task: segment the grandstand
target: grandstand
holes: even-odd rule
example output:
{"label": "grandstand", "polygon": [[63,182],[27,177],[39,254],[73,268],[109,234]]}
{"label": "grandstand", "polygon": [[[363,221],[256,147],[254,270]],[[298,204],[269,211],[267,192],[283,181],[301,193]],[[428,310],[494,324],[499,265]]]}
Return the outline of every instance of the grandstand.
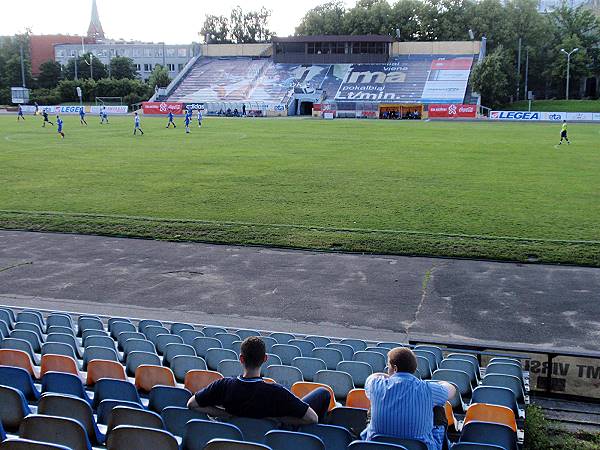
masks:
{"label": "grandstand", "polygon": [[[348,103],[362,102],[375,104],[384,103],[461,103],[471,100],[468,84],[471,68],[479,56],[479,47],[469,43],[448,43],[433,48],[429,43],[412,43],[404,47],[384,41],[379,37],[362,36],[360,44],[345,41],[351,37],[329,37],[318,39],[314,37],[275,39],[272,52],[275,56],[264,56],[264,49],[258,48],[255,54],[227,46],[222,49],[205,46],[203,55],[193,62],[182,76],[169,86],[164,100],[194,104],[203,103],[210,114],[242,103],[256,106],[265,111],[287,111],[288,115],[311,114],[313,105],[323,103],[339,105],[340,110],[348,109]],[[340,46],[340,52],[332,53],[335,45]],[[286,51],[287,47],[303,51]],[[241,53],[247,56],[234,56]]]}
{"label": "grandstand", "polygon": [[[385,369],[387,350],[397,346],[410,346],[405,343],[368,341],[357,339],[226,328],[221,326],[163,322],[156,320],[101,316],[4,307],[0,307],[0,428],[0,448],[141,449],[211,449],[232,448],[263,449],[362,449],[365,443],[356,439],[367,423],[369,404],[363,389],[366,376]],[[445,380],[457,385],[460,396],[446,406],[449,437],[458,443],[452,448],[460,450],[485,447],[517,450],[523,442],[524,408],[529,402],[529,374],[522,368],[520,359],[456,350],[433,345],[410,345],[418,358],[417,376],[427,380]],[[236,376],[241,372],[238,360],[241,340],[259,334],[266,343],[269,358],[263,369],[266,383],[276,381],[301,396],[320,386],[331,390],[333,397],[325,424],[305,426],[296,431],[279,430],[277,424],[268,420],[233,418],[223,422],[211,421],[206,415],[188,410],[186,404],[192,393],[224,376]],[[367,448],[371,450],[401,449],[408,450],[425,448],[417,441],[380,436]],[[50,445],[26,444],[26,440],[46,442]],[[235,447],[231,441],[244,441],[243,447]]]}

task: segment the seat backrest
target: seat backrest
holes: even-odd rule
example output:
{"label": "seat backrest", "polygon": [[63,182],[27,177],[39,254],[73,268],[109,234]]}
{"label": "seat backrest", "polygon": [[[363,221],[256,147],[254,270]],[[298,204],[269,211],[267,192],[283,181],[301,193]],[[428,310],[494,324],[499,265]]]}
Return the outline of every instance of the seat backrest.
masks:
{"label": "seat backrest", "polygon": [[110,413],[107,424],[107,434],[111,432],[115,427],[123,425],[129,425],[155,429],[164,430],[165,426],[161,416],[154,412],[137,408],[133,408],[125,406],[115,406]]}
{"label": "seat backrest", "polygon": [[336,425],[316,424],[309,425],[301,426],[300,431],[319,437],[324,444],[327,450],[346,450],[348,446],[353,439],[351,434],[348,429]]}
{"label": "seat backrest", "polygon": [[346,344],[338,343],[330,343],[326,345],[326,348],[333,348],[338,350],[342,353],[343,359],[343,360],[348,361],[352,361],[354,353],[354,348],[351,346]]}
{"label": "seat backrest", "polygon": [[24,394],[20,390],[8,386],[0,385],[0,426],[3,426],[6,431],[13,433],[18,431],[19,426],[24,417],[31,413]]}
{"label": "seat backrest", "polygon": [[[112,317],[108,319],[107,326],[109,332],[112,332],[116,324],[121,323],[127,323],[132,324],[132,322],[130,319],[121,317]],[[137,327],[136,330],[137,332]]]}
{"label": "seat backrest", "polygon": [[348,393],[346,400],[346,406],[351,407],[357,408],[370,409],[371,406],[370,401],[366,395],[365,389],[355,388]]}
{"label": "seat backrest", "polygon": [[[13,349],[6,349],[2,348],[4,349],[0,349],[0,365],[10,367],[18,367],[27,371],[30,376],[37,378],[38,376],[37,370],[35,369],[30,356],[27,352],[21,350]],[[4,343],[7,339],[1,342]]]}
{"label": "seat backrest", "polygon": [[336,407],[329,411],[326,417],[325,422],[328,424],[341,426],[349,430],[354,436],[358,436],[366,428],[368,411],[366,409],[349,407]]}
{"label": "seat backrest", "polygon": [[107,425],[110,418],[110,415],[113,409],[118,406],[125,406],[129,408],[145,410],[141,404],[133,402],[122,400],[102,400],[97,408],[97,424]]}
{"label": "seat backrest", "polygon": [[523,372],[520,366],[510,363],[495,362],[487,365],[485,371],[486,375],[489,374],[502,374],[515,376],[523,382]]}
{"label": "seat backrest", "polygon": [[47,342],[42,345],[41,352],[42,356],[47,354],[60,355],[69,357],[74,360],[77,360],[78,358],[72,346],[61,342]]}
{"label": "seat backrest", "polygon": [[170,406],[163,408],[161,413],[165,426],[166,430],[179,437],[183,437],[186,423],[194,419],[209,420],[208,416],[204,413],[184,407],[176,407]]}
{"label": "seat backrest", "polygon": [[157,354],[157,351],[155,346],[150,340],[133,338],[132,339],[128,339],[123,342],[122,347],[124,354],[127,355],[134,351],[139,351]]}
{"label": "seat backrest", "polygon": [[54,372],[47,372],[42,379],[42,393],[52,393],[68,395],[82,399],[87,402],[90,401],[81,379],[81,378],[70,373]]}
{"label": "seat backrest", "polygon": [[[3,349],[8,349],[19,350],[27,353],[32,361],[35,362],[36,360],[35,353],[29,341],[23,339],[10,337],[3,339],[0,343],[0,347]],[[20,330],[24,333],[26,331]],[[15,334],[15,331],[11,332]]]}
{"label": "seat backrest", "polygon": [[190,324],[184,323],[176,322],[171,324],[170,329],[171,334],[179,335],[181,331],[186,330],[194,330],[194,326]]}
{"label": "seat backrest", "polygon": [[41,329],[45,328],[44,326],[44,322],[42,318],[41,314],[37,314],[32,311],[20,311],[16,316],[16,322],[25,322],[32,323],[36,325]]}
{"label": "seat backrest", "polygon": [[207,350],[211,349],[222,348],[222,344],[219,340],[212,337],[199,337],[194,340],[192,346],[193,346],[198,356],[202,357],[206,359]]}
{"label": "seat backrest", "polygon": [[115,343],[109,336],[101,335],[90,335],[85,338],[83,343],[85,348],[94,346],[95,347],[107,347],[105,348],[115,349]]}
{"label": "seat backrest", "polygon": [[157,341],[157,337],[162,334],[169,334],[169,330],[167,328],[160,326],[156,326],[150,325],[146,327],[145,328],[143,332],[147,339],[151,341],[156,345]]}
{"label": "seat backrest", "polygon": [[476,421],[472,421],[463,426],[459,442],[469,442],[498,445],[506,450],[517,450],[517,435],[509,426],[502,424]]}
{"label": "seat backrest", "polygon": [[315,382],[331,386],[337,400],[344,400],[349,392],[355,387],[353,383],[352,378],[348,373],[334,370],[323,370],[316,373],[314,378]]}
{"label": "seat backrest", "polygon": [[186,407],[189,400],[192,396],[192,393],[188,390],[184,388],[175,387],[158,385],[158,386],[153,387],[149,394],[149,400],[148,409],[160,414],[164,408],[169,406]]}
{"label": "seat backrest", "polygon": [[232,417],[226,420],[227,422],[236,426],[241,430],[244,440],[257,443],[263,443],[264,435],[269,431],[277,428],[277,423],[269,419],[259,419],[243,417]]}
{"label": "seat backrest", "polygon": [[425,358],[429,361],[430,369],[431,367],[431,372],[433,372],[438,369],[438,364],[436,355],[432,352],[428,350],[420,349],[422,350],[414,350],[413,353],[417,356],[421,356]]}
{"label": "seat backrest", "polygon": [[104,326],[102,322],[97,318],[87,317],[80,317],[78,320],[78,337],[82,336],[83,331],[88,330],[97,330],[104,331]]}
{"label": "seat backrest", "polygon": [[183,329],[177,333],[180,337],[182,337],[184,343],[189,345],[193,345],[194,340],[198,337],[205,337],[204,333],[200,331],[196,330]]}
{"label": "seat backrest", "polygon": [[314,343],[313,342],[302,339],[293,339],[288,342],[288,345],[292,345],[299,348],[301,350],[302,356],[306,357],[310,357],[310,355],[315,347]]}
{"label": "seat backrest", "polygon": [[279,430],[273,430],[266,433],[264,437],[264,443],[273,450],[295,450],[299,449],[308,450],[325,450],[325,445],[319,437],[307,433]]}
{"label": "seat backrest", "polygon": [[134,339],[147,340],[145,335],[143,333],[139,332],[120,332],[117,338],[118,349],[123,350],[123,346],[126,341],[130,339]]}
{"label": "seat backrest", "polygon": [[193,393],[196,393],[210,384],[215,381],[224,378],[221,374],[215,371],[205,370],[189,370],[185,376],[184,385],[187,389]]}
{"label": "seat backrest", "polygon": [[268,353],[270,353],[273,346],[279,343],[278,341],[273,338],[269,336],[261,336],[261,338],[265,344],[267,354]]}
{"label": "seat backrest", "polygon": [[476,443],[464,442],[459,442],[452,445],[452,450],[506,450],[499,446],[491,444]]}
{"label": "seat backrest", "polygon": [[0,449],[3,450],[70,450],[68,447],[56,444],[53,444],[35,441],[27,439],[15,438],[10,438],[0,443]]}
{"label": "seat backrest", "polygon": [[426,379],[431,378],[432,373],[432,369],[429,361],[426,357],[416,355],[417,365],[417,371],[422,379]]}
{"label": "seat backrest", "polygon": [[47,343],[56,342],[66,344],[72,347],[75,353],[79,355],[79,344],[75,338],[73,334],[56,332],[52,332],[47,335],[45,341]]}
{"label": "seat backrest", "polygon": [[192,419],[184,425],[182,445],[182,450],[200,450],[204,449],[207,443],[213,439],[218,438],[224,439],[243,440],[244,438],[240,429],[236,426],[228,423],[197,419]]}
{"label": "seat backrest", "polygon": [[161,385],[174,387],[176,384],[173,372],[169,368],[160,366],[148,365],[141,365],[136,369],[135,376],[135,387],[141,392],[147,393],[151,391],[154,386]]}
{"label": "seat backrest", "polygon": [[206,370],[207,368],[206,363],[203,358],[197,356],[183,355],[179,355],[174,357],[171,361],[170,366],[175,376],[177,382],[184,383],[185,375],[191,370]]}
{"label": "seat backrest", "polygon": [[469,353],[451,353],[446,356],[446,359],[462,359],[471,361],[478,370],[480,366],[478,358],[476,355]]}
{"label": "seat backrest", "polygon": [[256,336],[260,336],[260,332],[256,330],[244,329],[239,329],[234,332],[241,338],[239,339],[243,340],[249,337]]}
{"label": "seat backrest", "polygon": [[237,360],[223,360],[219,362],[217,367],[217,371],[225,377],[236,377],[242,373],[242,368],[240,362]]}
{"label": "seat backrest", "polygon": [[274,380],[279,384],[289,389],[290,389],[295,382],[303,381],[303,377],[302,373],[298,368],[289,366],[281,365],[269,365],[265,372],[265,376]]}
{"label": "seat backrest", "polygon": [[376,344],[376,346],[390,350],[391,349],[399,347],[407,347],[407,345],[402,343],[386,341],[381,341]]}
{"label": "seat backrest", "polygon": [[218,364],[221,361],[225,359],[237,359],[237,354],[233,350],[218,348],[210,348],[206,352],[205,360],[208,368],[212,370],[217,370]]}
{"label": "seat backrest", "polygon": [[353,348],[354,352],[361,351],[365,351],[368,345],[365,341],[360,339],[347,338],[341,340],[340,343],[343,344],[349,345]]}
{"label": "seat backrest", "polygon": [[121,332],[136,332],[137,330],[135,326],[130,322],[122,321],[120,320],[110,323],[109,322],[110,334],[113,339],[117,339]]}
{"label": "seat backrest", "polygon": [[335,402],[335,394],[333,390],[330,386],[314,382],[306,382],[301,381],[294,383],[291,387],[291,392],[295,395],[300,398],[304,397],[316,389],[321,387],[327,389],[330,393],[330,399],[329,410],[333,409],[336,405]]}
{"label": "seat backrest", "polygon": [[481,403],[473,403],[468,407],[463,424],[466,424],[472,421],[477,421],[497,423],[503,424],[509,426],[513,431],[517,432],[517,427],[515,414],[510,408],[503,406]]}
{"label": "seat backrest", "polygon": [[232,346],[233,342],[240,341],[240,337],[236,334],[230,333],[218,333],[214,335],[214,338],[218,339],[221,343],[223,348],[230,349],[232,349]]}
{"label": "seat backrest", "polygon": [[269,336],[270,337],[276,340],[278,344],[287,344],[290,340],[295,339],[294,335],[290,333],[280,332],[273,332],[275,333],[270,333]]}
{"label": "seat backrest", "polygon": [[322,359],[326,364],[328,370],[335,370],[339,362],[343,360],[343,354],[338,350],[333,348],[321,347],[317,347],[311,352],[311,357]]}
{"label": "seat backrest", "polygon": [[94,359],[89,361],[87,367],[87,374],[86,385],[93,386],[99,380],[103,378],[121,380],[126,380],[127,378],[124,368],[119,362],[107,360]]}
{"label": "seat backrest", "polygon": [[138,449],[147,449],[154,448],[164,450],[180,450],[176,438],[167,431],[127,425],[121,425],[114,428],[108,436],[107,441],[107,450]]}
{"label": "seat backrest", "polygon": [[73,330],[73,322],[71,316],[67,314],[63,313],[50,313],[47,317],[45,322],[47,327],[48,328],[52,326],[58,326],[68,328]]}
{"label": "seat backrest", "polygon": [[19,432],[20,437],[33,440],[63,445],[73,450],[91,450],[91,446],[84,428],[79,422],[74,419],[36,414],[38,415],[30,415],[23,419]]}
{"label": "seat backrest", "polygon": [[518,415],[518,406],[516,401],[516,397],[513,391],[508,388],[495,386],[478,386],[473,392],[471,403],[483,403],[509,407],[515,414],[516,418]]}
{"label": "seat backrest", "polygon": [[165,351],[167,344],[183,344],[183,338],[177,335],[169,334],[159,334],[156,338],[156,349],[159,355],[163,355]]}
{"label": "seat backrest", "polygon": [[75,332],[72,328],[64,327],[65,326],[51,325],[53,326],[48,326],[46,332],[48,335],[53,333],[64,334],[70,335],[74,337],[75,336]]}
{"label": "seat backrest", "polygon": [[371,439],[375,442],[387,443],[399,445],[404,447],[408,450],[428,450],[428,446],[423,442],[413,439],[401,438],[394,436],[380,435],[376,435]]}
{"label": "seat backrest", "polygon": [[369,441],[354,441],[348,446],[348,450],[409,450],[405,447],[400,445],[394,444],[377,442]]}
{"label": "seat backrest", "polygon": [[364,387],[366,380],[373,372],[370,364],[362,362],[356,361],[341,361],[336,368],[336,371],[344,372],[351,375],[354,386],[359,387]]}
{"label": "seat backrest", "polygon": [[76,360],[73,358],[68,356],[53,354],[46,354],[42,356],[41,362],[41,366],[40,375],[43,377],[46,373],[51,371],[56,372],[70,373],[76,376],[80,376]]}
{"label": "seat backrest", "polygon": [[177,356],[197,356],[196,352],[192,346],[186,344],[180,343],[172,343],[166,345],[163,360],[163,365],[169,366],[173,358]]}
{"label": "seat backrest", "polygon": [[324,361],[320,359],[316,358],[308,357],[297,357],[292,360],[292,366],[297,367],[302,373],[303,377],[305,381],[314,381],[314,377],[317,372],[321,370],[326,370],[326,365]]}
{"label": "seat backrest", "polygon": [[46,393],[39,399],[37,414],[69,418],[78,421],[83,427],[90,442],[96,445],[101,444],[101,439],[95,423],[92,410],[88,402],[79,398],[66,395],[51,393]]}
{"label": "seat backrest", "polygon": [[227,333],[227,331],[225,328],[212,326],[206,326],[202,328],[202,331],[206,337],[214,337],[216,334],[221,333]]}
{"label": "seat backrest", "polygon": [[[43,343],[44,337],[41,330],[38,325],[32,323],[24,322],[17,322],[14,326],[13,332],[17,332],[24,331],[29,333],[33,333],[37,338],[37,343]],[[13,337],[19,338],[23,338],[16,335]],[[34,346],[33,341],[31,346]]]}
{"label": "seat backrest", "polygon": [[413,350],[424,350],[432,352],[436,357],[436,361],[438,365],[444,358],[442,348],[437,346],[431,345],[416,345]]}
{"label": "seat backrest", "polygon": [[159,356],[153,353],[137,351],[133,351],[127,355],[126,364],[126,372],[128,376],[135,376],[135,372],[137,368],[141,365],[153,365],[160,366],[161,362]]}
{"label": "seat backrest", "polygon": [[313,342],[315,345],[315,347],[326,347],[327,344],[331,343],[331,339],[327,337],[314,335],[310,335],[303,338],[306,340]]}
{"label": "seat backrest", "polygon": [[297,357],[301,357],[302,355],[301,349],[293,345],[285,344],[277,344],[272,347],[271,352],[276,355],[280,357],[282,364],[287,365],[291,365],[293,359]]}
{"label": "seat backrest", "polygon": [[439,369],[447,369],[460,370],[465,372],[469,374],[472,383],[477,381],[477,369],[471,361],[457,358],[443,359],[439,365]]}
{"label": "seat backrest", "polygon": [[372,369],[373,373],[383,372],[387,363],[386,357],[381,353],[374,351],[364,350],[366,351],[358,351],[354,353],[353,360],[355,361],[364,362],[370,364]]}
{"label": "seat backrest", "polygon": [[469,374],[463,371],[450,369],[437,369],[432,375],[432,380],[452,382],[458,389],[461,395],[470,397],[472,392],[471,387],[471,379]]}
{"label": "seat backrest", "polygon": [[139,321],[138,326],[138,330],[143,333],[146,327],[151,326],[155,326],[162,327],[163,325],[161,321],[150,319],[144,319]]}
{"label": "seat backrest", "polygon": [[204,450],[272,450],[265,445],[257,443],[241,441],[229,439],[223,439],[217,438],[210,441],[204,448]]}
{"label": "seat backrest", "polygon": [[88,338],[94,336],[100,336],[109,337],[109,336],[107,332],[103,330],[93,329],[87,329],[82,332],[81,336],[81,340],[84,346],[87,339]]}
{"label": "seat backrest", "polygon": [[84,351],[82,364],[82,368],[85,372],[90,361],[96,359],[113,361],[118,362],[119,358],[115,350],[110,348],[104,347],[87,347]]}
{"label": "seat backrest", "polygon": [[511,363],[516,365],[522,367],[522,365],[520,360],[515,358],[501,357],[494,357],[492,358],[491,358],[488,364],[497,363]]}
{"label": "seat backrest", "polygon": [[102,378],[97,381],[94,387],[93,407],[97,408],[100,402],[104,400],[122,400],[142,404],[138,393],[134,385],[131,382],[114,379]]}
{"label": "seat backrest", "polygon": [[518,403],[523,401],[524,397],[521,380],[519,378],[512,375],[498,374],[486,374],[481,381],[484,386],[492,386],[505,387],[510,389],[515,395],[516,400]]}

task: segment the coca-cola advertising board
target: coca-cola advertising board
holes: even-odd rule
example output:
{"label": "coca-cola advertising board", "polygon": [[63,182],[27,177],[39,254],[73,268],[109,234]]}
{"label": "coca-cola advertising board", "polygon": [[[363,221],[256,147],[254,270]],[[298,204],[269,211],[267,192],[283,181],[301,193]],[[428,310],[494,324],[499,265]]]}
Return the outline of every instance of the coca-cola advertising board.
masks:
{"label": "coca-cola advertising board", "polygon": [[171,112],[176,115],[180,115],[183,114],[184,107],[183,103],[173,102],[143,102],[142,107],[144,114],[151,114],[165,115]]}
{"label": "coca-cola advertising board", "polygon": [[429,118],[475,118],[477,115],[477,105],[467,104],[431,104],[429,107]]}

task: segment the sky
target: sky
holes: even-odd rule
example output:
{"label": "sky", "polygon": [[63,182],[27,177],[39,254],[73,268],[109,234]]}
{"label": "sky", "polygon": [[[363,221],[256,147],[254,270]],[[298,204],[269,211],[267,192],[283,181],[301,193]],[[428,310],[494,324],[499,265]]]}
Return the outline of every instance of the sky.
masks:
{"label": "sky", "polygon": [[[228,15],[231,8],[240,4],[244,10],[260,9],[263,5],[272,11],[270,27],[279,36],[291,35],[303,16],[310,9],[327,1],[325,0],[191,0],[184,1],[146,0],[97,0],[100,18],[105,34],[108,38],[160,42],[175,44],[199,41],[198,33],[207,14]],[[86,34],[90,19],[92,0],[0,0],[0,35],[13,35],[31,27],[33,34],[69,34],[73,35]],[[346,5],[353,5],[355,0],[345,0]]]}

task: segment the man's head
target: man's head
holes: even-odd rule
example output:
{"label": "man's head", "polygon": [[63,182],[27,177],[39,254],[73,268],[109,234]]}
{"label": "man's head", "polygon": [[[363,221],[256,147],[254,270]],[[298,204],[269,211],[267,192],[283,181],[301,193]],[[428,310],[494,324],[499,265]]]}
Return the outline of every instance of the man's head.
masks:
{"label": "man's head", "polygon": [[240,361],[246,369],[257,369],[267,360],[265,343],[260,337],[252,336],[245,339],[241,344]]}
{"label": "man's head", "polygon": [[415,355],[409,348],[397,347],[388,352],[388,374],[392,375],[396,373],[408,373],[413,374],[417,368],[417,360]]}

